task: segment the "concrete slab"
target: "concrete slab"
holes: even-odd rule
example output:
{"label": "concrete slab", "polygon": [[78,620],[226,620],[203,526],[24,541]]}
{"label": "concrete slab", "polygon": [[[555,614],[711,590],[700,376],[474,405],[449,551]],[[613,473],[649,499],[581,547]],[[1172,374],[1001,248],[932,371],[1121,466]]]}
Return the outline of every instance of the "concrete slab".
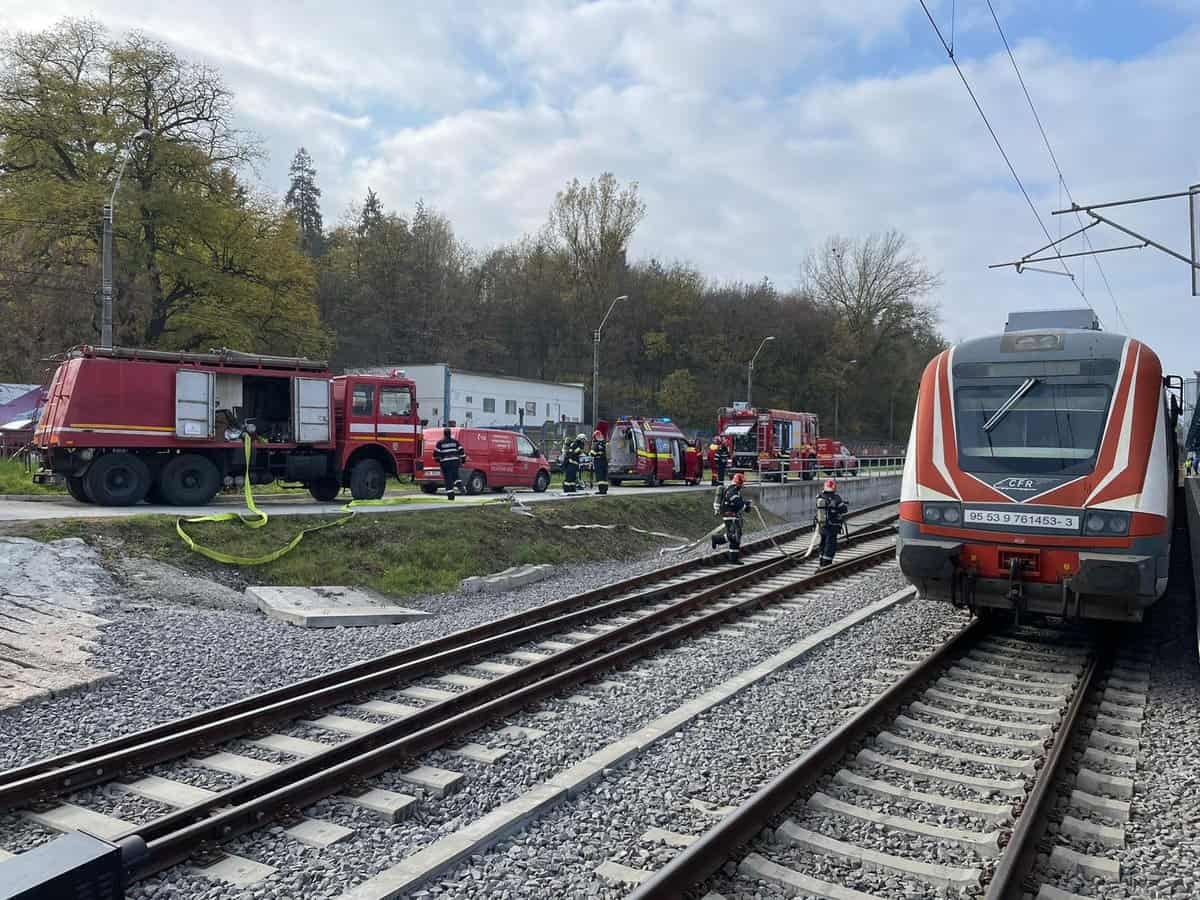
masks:
{"label": "concrete slab", "polygon": [[1017,759],[988,756],[960,751],[936,745],[907,739],[886,731],[878,734],[875,739],[876,743],[883,747],[917,751],[932,756],[963,762],[998,768],[1027,776],[1033,775],[1036,771],[1035,763],[1031,758]]}
{"label": "concrete slab", "polygon": [[220,752],[203,758],[194,758],[190,760],[191,764],[205,768],[250,779],[261,777],[281,768],[279,764],[244,756],[224,752]]}
{"label": "concrete slab", "polygon": [[411,814],[413,806],[418,802],[416,798],[410,795],[383,789],[376,788],[354,797],[342,797],[343,800],[375,814],[392,823],[398,822],[406,818]]}
{"label": "concrete slab", "polygon": [[857,760],[864,765],[884,766],[926,780],[947,785],[963,785],[977,790],[983,793],[995,793],[1015,798],[1024,797],[1026,793],[1024,782],[1020,780],[1013,781],[981,778],[961,774],[957,772],[921,766],[867,749],[863,749],[857,755]]}
{"label": "concrete slab", "polygon": [[1129,822],[1131,813],[1131,804],[1125,801],[1103,797],[1080,790],[1073,790],[1070,795],[1070,807],[1085,812],[1108,819],[1124,823]]}
{"label": "concrete slab", "polygon": [[1125,829],[1120,826],[1108,826],[1088,820],[1083,820],[1073,816],[1064,815],[1060,827],[1061,833],[1073,838],[1085,841],[1092,841],[1104,846],[1114,848],[1125,848]]}
{"label": "concrete slab", "polygon": [[169,779],[151,775],[128,783],[115,783],[117,788],[171,807],[180,808],[206,801],[216,796],[216,792]]}
{"label": "concrete slab", "polygon": [[843,769],[835,773],[834,780],[862,791],[884,797],[895,797],[939,807],[944,809],[972,814],[996,824],[1005,824],[1013,820],[1013,810],[1011,804],[996,804],[962,800],[956,797],[915,791],[886,782],[864,777]]}
{"label": "concrete slab", "polygon": [[305,721],[309,725],[347,735],[357,736],[369,733],[381,727],[379,723],[371,722],[351,717],[335,715],[327,715],[318,719]]}
{"label": "concrete slab", "polygon": [[438,676],[435,680],[450,685],[469,689],[487,685],[492,679],[453,673],[442,676]]}
{"label": "concrete slab", "polygon": [[543,641],[535,645],[540,648],[555,652],[559,652],[573,648],[574,644],[558,641]]}
{"label": "concrete slab", "polygon": [[735,811],[735,807],[731,806],[725,806],[712,803],[696,798],[692,798],[689,802],[689,807],[703,814],[718,819],[723,818],[727,815]]}
{"label": "concrete slab", "polygon": [[887,830],[920,835],[942,842],[954,844],[974,851],[984,858],[997,858],[1000,854],[999,831],[979,832],[942,827],[905,817],[886,814],[845,802],[819,791],[808,798],[808,806],[816,810],[859,820]]}
{"label": "concrete slab", "polygon": [[273,867],[242,857],[231,855],[208,867],[191,867],[189,871],[211,880],[231,884],[238,887],[248,887],[263,881],[277,870]]}
{"label": "concrete slab", "polygon": [[451,699],[458,696],[457,692],[420,686],[412,686],[396,692],[402,696],[414,699],[424,700],[434,703],[440,702]]}
{"label": "concrete slab", "polygon": [[[468,666],[468,668],[487,673],[497,675],[504,675],[519,671],[522,667],[517,665],[494,662],[483,662]],[[574,645],[561,644],[558,649],[568,649]]]}
{"label": "concrete slab", "polygon": [[1092,900],[1092,898],[1059,889],[1052,886],[1043,884],[1039,889],[1036,900]]}
{"label": "concrete slab", "polygon": [[774,831],[776,839],[819,854],[824,854],[857,864],[868,871],[880,871],[911,878],[938,888],[961,889],[976,887],[980,884],[982,873],[980,869],[928,863],[877,851],[834,839],[803,828],[791,820],[787,820]]}
{"label": "concrete slab", "polygon": [[429,613],[392,604],[380,596],[362,589],[339,586],[320,586],[311,588],[288,586],[253,586],[246,589],[246,594],[269,619],[305,628],[358,627],[397,624],[426,617]]}
{"label": "concrete slab", "polygon": [[329,749],[334,745],[283,734],[272,734],[258,739],[250,739],[245,742],[251,745],[303,758],[312,756]]}
{"label": "concrete slab", "polygon": [[[514,651],[503,654],[507,657],[517,659],[529,663],[536,663],[543,662],[551,657],[547,654],[540,654],[528,651]],[[595,637],[595,635],[589,635],[589,639]]]}
{"label": "concrete slab", "polygon": [[1083,759],[1087,762],[1097,764],[1118,770],[1124,774],[1131,775],[1136,771],[1137,763],[1136,757],[1112,753],[1092,747],[1087,747],[1084,752]]}
{"label": "concrete slab", "polygon": [[466,777],[462,774],[431,766],[420,766],[399,775],[400,779],[425,789],[434,796],[442,797],[456,789]]}
{"label": "concrete slab", "polygon": [[519,726],[507,726],[498,732],[501,736],[526,740],[535,740],[544,737],[548,732],[540,729],[530,728]]}
{"label": "concrete slab", "polygon": [[349,838],[355,834],[354,830],[328,821],[307,818],[296,825],[285,830],[288,835],[299,842],[315,848],[322,849]]}
{"label": "concrete slab", "polygon": [[1102,774],[1086,768],[1081,767],[1078,771],[1075,783],[1079,789],[1092,794],[1108,794],[1120,799],[1127,800],[1133,796],[1134,784],[1133,780],[1127,777]]}
{"label": "concrete slab", "polygon": [[461,747],[450,751],[453,755],[459,756],[489,765],[493,764],[508,755],[510,751],[506,749],[494,749],[475,743],[469,743]]}
{"label": "concrete slab", "polygon": [[1071,874],[1080,873],[1088,877],[1105,881],[1116,882],[1120,880],[1120,864],[1115,860],[1083,854],[1060,845],[1053,848],[1050,854],[1048,865],[1053,869]]}
{"label": "concrete slab", "polygon": [[739,874],[754,881],[762,881],[781,886],[804,895],[822,898],[826,900],[880,900],[878,895],[869,894],[820,880],[770,861],[756,853],[751,853],[741,861],[738,867]]}
{"label": "concrete slab", "polygon": [[640,837],[643,842],[659,843],[678,848],[688,847],[700,839],[694,835],[679,833],[656,827],[651,827]]}
{"label": "concrete slab", "polygon": [[1090,746],[1097,747],[1102,749],[1107,748],[1135,752],[1140,748],[1139,740],[1119,735],[1114,735],[1099,729],[1093,729],[1089,736],[1088,742]]}
{"label": "concrete slab", "polygon": [[419,707],[385,701],[373,700],[358,704],[353,707],[368,713],[400,719],[409,717],[420,711]]}
{"label": "concrete slab", "polygon": [[136,827],[134,823],[121,820],[72,804],[64,804],[43,812],[24,811],[20,814],[26,819],[51,830],[64,833],[75,831],[85,831],[98,837],[109,840]]}
{"label": "concrete slab", "polygon": [[642,883],[651,877],[654,873],[648,870],[634,868],[611,861],[606,861],[594,870],[596,875],[606,882],[611,884],[635,886]]}

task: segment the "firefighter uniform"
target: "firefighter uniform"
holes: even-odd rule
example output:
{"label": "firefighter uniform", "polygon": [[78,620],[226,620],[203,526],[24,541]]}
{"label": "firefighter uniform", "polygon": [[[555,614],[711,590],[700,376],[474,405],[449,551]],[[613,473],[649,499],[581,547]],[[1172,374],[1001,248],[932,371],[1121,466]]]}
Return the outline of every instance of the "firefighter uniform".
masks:
{"label": "firefighter uniform", "polygon": [[729,463],[730,457],[728,449],[724,442],[719,442],[716,446],[713,452],[713,472],[711,481],[713,485],[721,485],[724,483],[725,473]]}
{"label": "firefighter uniform", "polygon": [[591,452],[595,482],[599,495],[606,495],[608,490],[608,468],[607,443],[603,436],[600,432],[596,432],[593,439]]}
{"label": "firefighter uniform", "polygon": [[824,567],[831,564],[836,553],[839,535],[843,527],[845,516],[848,510],[848,505],[836,491],[836,485],[831,478],[825,483],[825,488],[816,500],[816,515],[817,525],[820,531],[820,550],[819,567]]}
{"label": "firefighter uniform", "polygon": [[744,479],[738,474],[730,485],[719,488],[715,505],[724,525],[724,534],[712,536],[712,545],[714,549],[723,544],[728,544],[727,558],[730,563],[740,565],[740,546],[744,523],[743,518],[744,513],[752,508],[751,503],[741,496],[741,486]]}
{"label": "firefighter uniform", "polygon": [[436,443],[434,451],[434,457],[441,470],[447,498],[453,500],[455,496],[455,491],[463,492],[464,490],[459,474],[460,467],[466,462],[466,455],[464,446],[452,437],[450,429],[446,428],[443,433],[443,438]]}
{"label": "firefighter uniform", "polygon": [[699,484],[702,478],[703,464],[699,441],[698,439],[688,443],[685,449],[683,474],[685,482]]}
{"label": "firefighter uniform", "polygon": [[579,439],[571,442],[563,454],[563,471],[564,475],[563,488],[565,493],[575,493],[579,488],[578,480],[581,458],[583,454],[583,447]]}

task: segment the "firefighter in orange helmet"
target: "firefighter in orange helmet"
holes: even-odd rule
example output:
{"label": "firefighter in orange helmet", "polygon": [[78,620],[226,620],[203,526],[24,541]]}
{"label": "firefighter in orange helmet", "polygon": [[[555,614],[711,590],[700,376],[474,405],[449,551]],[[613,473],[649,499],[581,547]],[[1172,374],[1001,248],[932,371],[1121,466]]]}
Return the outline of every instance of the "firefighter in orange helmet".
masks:
{"label": "firefighter in orange helmet", "polygon": [[711,541],[714,551],[719,545],[728,544],[727,559],[732,564],[741,566],[740,553],[740,546],[744,523],[743,518],[744,513],[752,508],[752,504],[740,494],[745,481],[745,476],[739,472],[734,474],[730,485],[719,488],[715,505],[724,525],[724,535],[712,535]]}
{"label": "firefighter in orange helmet", "polygon": [[829,477],[824,484],[824,489],[816,500],[816,523],[820,533],[820,550],[819,567],[825,567],[831,564],[836,553],[839,535],[842,530],[845,517],[849,506],[837,492],[835,479]]}
{"label": "firefighter in orange helmet", "polygon": [[712,473],[711,484],[716,485],[723,485],[726,471],[730,458],[729,451],[725,441],[718,436],[714,438],[711,456]]}
{"label": "firefighter in orange helmet", "polygon": [[606,495],[608,490],[608,466],[607,443],[602,432],[597,429],[593,435],[591,453],[595,483],[599,495]]}

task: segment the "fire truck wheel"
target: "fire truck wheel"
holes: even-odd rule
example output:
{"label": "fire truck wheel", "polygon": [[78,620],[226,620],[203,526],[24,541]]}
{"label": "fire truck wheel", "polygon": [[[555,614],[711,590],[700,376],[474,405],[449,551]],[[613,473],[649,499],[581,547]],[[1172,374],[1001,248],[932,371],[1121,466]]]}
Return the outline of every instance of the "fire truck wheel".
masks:
{"label": "fire truck wheel", "polygon": [[474,470],[466,480],[466,489],[468,494],[473,495],[477,495],[483,492],[486,488],[486,478],[483,472],[479,470]]}
{"label": "fire truck wheel", "polygon": [[65,478],[66,488],[70,496],[77,501],[83,503],[93,503],[92,499],[87,494],[84,485],[84,481],[83,477],[69,476]]}
{"label": "fire truck wheel", "polygon": [[540,493],[546,491],[550,483],[550,476],[544,469],[538,472],[532,487],[533,491]]}
{"label": "fire truck wheel", "polygon": [[386,487],[386,473],[383,467],[377,460],[368,458],[359,461],[353,468],[350,475],[350,487],[353,500],[377,500],[383,497]]}
{"label": "fire truck wheel", "polygon": [[221,476],[215,464],[207,457],[197,454],[184,454],[173,458],[162,469],[159,480],[159,491],[165,503],[176,506],[203,505],[212,500],[221,486]]}
{"label": "fire truck wheel", "polygon": [[332,476],[327,476],[307,484],[307,488],[313,498],[319,502],[330,502],[336,499],[342,488],[339,478]]}
{"label": "fire truck wheel", "polygon": [[437,492],[438,486],[434,483],[420,483],[420,490],[426,494],[434,494]]}
{"label": "fire truck wheel", "polygon": [[138,456],[128,453],[110,453],[95,459],[84,477],[86,492],[96,504],[107,506],[127,506],[139,503],[145,495],[150,485],[150,474],[147,466]]}

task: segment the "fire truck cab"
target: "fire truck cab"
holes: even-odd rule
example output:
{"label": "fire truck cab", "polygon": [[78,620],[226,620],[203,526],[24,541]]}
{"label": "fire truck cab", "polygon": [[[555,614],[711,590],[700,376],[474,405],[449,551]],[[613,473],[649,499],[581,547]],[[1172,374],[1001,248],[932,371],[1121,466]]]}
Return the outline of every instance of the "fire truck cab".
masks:
{"label": "fire truck cab", "polygon": [[733,468],[761,472],[764,478],[785,481],[788,471],[801,473],[802,479],[811,480],[816,469],[818,430],[818,417],[813,413],[751,408],[740,403],[732,407],[719,410],[717,434],[713,441],[723,441],[729,449]]}
{"label": "fire truck cab", "polygon": [[[104,505],[132,505],[145,498],[174,505],[204,505],[223,487],[281,481],[303,484],[318,501],[332,501],[345,486],[356,500],[382,498],[388,477],[412,472],[420,453],[421,438],[414,384],[402,376],[333,376],[326,363],[313,360],[244,354],[228,350],[193,353],[83,347],[70,351],[54,375],[34,439],[41,465],[34,481],[44,482],[63,478],[74,499]],[[247,465],[244,435],[251,435],[250,459]]]}
{"label": "fire truck cab", "polygon": [[703,471],[703,457],[697,448],[691,445],[676,425],[667,418],[620,417],[610,429],[608,439],[609,461],[609,480],[615,487],[626,481],[640,480],[651,487],[668,480],[683,481],[690,485],[699,484]]}

